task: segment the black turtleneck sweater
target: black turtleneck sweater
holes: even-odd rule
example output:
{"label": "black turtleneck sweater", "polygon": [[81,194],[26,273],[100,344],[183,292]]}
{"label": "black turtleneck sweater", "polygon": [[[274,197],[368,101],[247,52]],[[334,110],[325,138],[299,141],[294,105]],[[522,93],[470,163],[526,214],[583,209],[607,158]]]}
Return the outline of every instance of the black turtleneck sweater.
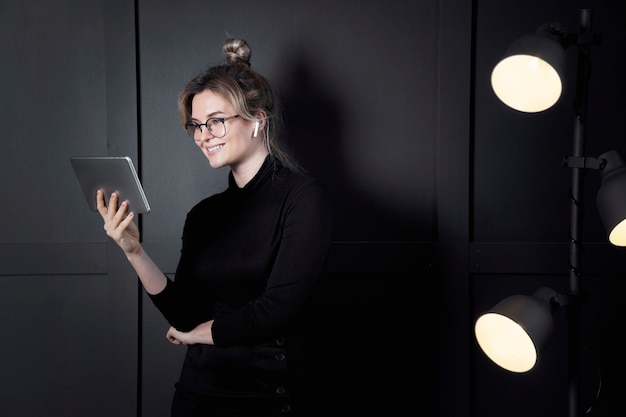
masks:
{"label": "black turtleneck sweater", "polygon": [[231,171],[228,179],[229,185],[226,190],[202,200],[188,212],[183,231],[181,254],[174,281],[169,280],[164,290],[150,298],[171,325],[181,331],[189,331],[199,324],[214,318],[212,333],[215,345],[189,345],[178,388],[209,395],[265,397],[288,396],[291,389],[290,375],[300,372],[303,358],[301,338],[304,330],[300,320],[306,315],[305,306],[323,269],[332,238],[332,220],[331,205],[325,190],[314,178],[292,172],[268,156],[256,176],[242,188],[237,187]]}

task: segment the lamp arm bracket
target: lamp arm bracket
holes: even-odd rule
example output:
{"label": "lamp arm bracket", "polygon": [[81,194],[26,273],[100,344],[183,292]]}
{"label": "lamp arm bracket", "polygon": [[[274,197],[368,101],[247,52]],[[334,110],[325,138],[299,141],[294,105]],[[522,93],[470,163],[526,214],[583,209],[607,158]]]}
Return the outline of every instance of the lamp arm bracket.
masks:
{"label": "lamp arm bracket", "polygon": [[563,163],[566,167],[573,168],[586,168],[600,170],[604,168],[606,164],[606,160],[601,158],[591,157],[574,157],[570,156],[564,158]]}
{"label": "lamp arm bracket", "polygon": [[588,297],[580,294],[566,293],[560,293],[551,298],[550,302],[552,306],[553,310],[555,310],[561,307],[570,306],[568,305],[575,306],[580,306]]}
{"label": "lamp arm bracket", "polygon": [[560,294],[555,295],[550,301],[553,307],[553,309],[566,306],[573,302],[574,298],[574,296],[570,294],[558,293]]}

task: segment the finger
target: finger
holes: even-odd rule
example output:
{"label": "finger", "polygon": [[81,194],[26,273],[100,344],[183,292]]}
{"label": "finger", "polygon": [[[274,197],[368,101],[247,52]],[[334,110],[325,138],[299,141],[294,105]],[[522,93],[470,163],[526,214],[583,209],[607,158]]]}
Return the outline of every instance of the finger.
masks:
{"label": "finger", "polygon": [[118,201],[119,197],[118,193],[114,192],[112,192],[110,197],[108,207],[110,212],[111,211],[116,212],[118,209]]}
{"label": "finger", "polygon": [[119,223],[118,228],[124,229],[125,230],[133,220],[134,218],[134,212],[131,212]]}
{"label": "finger", "polygon": [[[106,222],[110,222],[113,218],[118,210],[117,201],[119,197],[117,193],[113,192],[110,197],[107,205],[105,201],[104,190],[98,190],[97,198],[99,203],[98,208],[99,212]],[[100,191],[103,194],[100,198]],[[102,203],[100,206],[100,199],[101,198]]]}
{"label": "finger", "polygon": [[107,211],[107,207],[106,207],[104,194],[103,190],[99,189],[96,194],[97,209],[100,214],[102,215],[106,215]]}
{"label": "finger", "polygon": [[168,340],[172,343],[176,344],[180,344],[180,341],[173,336],[168,334],[167,337]]}
{"label": "finger", "polygon": [[182,343],[174,336],[175,330],[173,327],[170,327],[166,333],[166,337],[167,339],[170,343],[179,345]]}
{"label": "finger", "polygon": [[128,208],[128,203],[127,201],[123,201],[119,206],[116,211],[114,217],[115,221],[116,219],[118,224],[119,223],[123,220],[127,213],[129,206]]}

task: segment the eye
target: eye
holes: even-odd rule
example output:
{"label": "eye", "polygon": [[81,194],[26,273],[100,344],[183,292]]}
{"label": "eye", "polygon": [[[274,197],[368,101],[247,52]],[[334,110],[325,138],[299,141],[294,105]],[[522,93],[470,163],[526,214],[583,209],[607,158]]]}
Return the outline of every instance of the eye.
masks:
{"label": "eye", "polygon": [[222,118],[212,118],[208,120],[208,123],[213,126],[219,125],[224,123],[224,119]]}
{"label": "eye", "polygon": [[197,123],[193,122],[190,121],[185,124],[185,128],[189,136],[194,137],[195,135],[196,130],[200,128],[200,127]]}

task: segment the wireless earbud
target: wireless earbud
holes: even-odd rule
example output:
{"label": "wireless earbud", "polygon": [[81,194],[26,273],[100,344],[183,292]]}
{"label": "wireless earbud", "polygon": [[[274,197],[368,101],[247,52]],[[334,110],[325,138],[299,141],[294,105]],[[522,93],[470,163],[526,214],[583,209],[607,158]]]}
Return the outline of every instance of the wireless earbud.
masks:
{"label": "wireless earbud", "polygon": [[253,137],[257,137],[258,133],[259,126],[259,122],[258,119],[255,123],[255,129],[254,127]]}

